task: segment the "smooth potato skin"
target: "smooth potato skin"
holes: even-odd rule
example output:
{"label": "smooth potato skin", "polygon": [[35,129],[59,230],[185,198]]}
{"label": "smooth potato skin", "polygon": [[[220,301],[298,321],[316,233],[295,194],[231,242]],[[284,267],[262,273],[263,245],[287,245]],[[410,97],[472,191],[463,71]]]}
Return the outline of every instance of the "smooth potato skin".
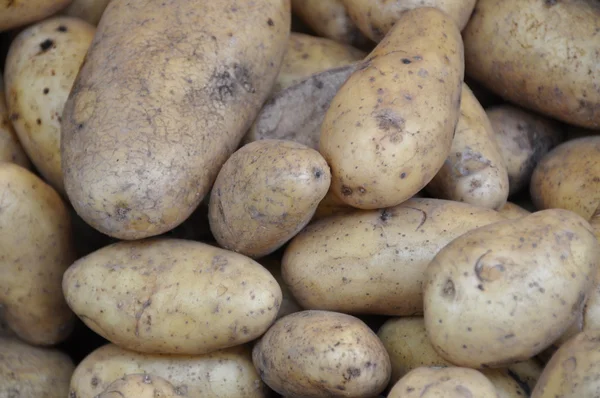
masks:
{"label": "smooth potato skin", "polygon": [[63,12],[67,15],[82,19],[93,25],[97,25],[110,0],[74,0]]}
{"label": "smooth potato skin", "polygon": [[0,0],[0,31],[5,31],[26,25],[46,18],[67,6],[73,0]]}
{"label": "smooth potato skin", "polygon": [[199,0],[187,2],[172,0],[114,0],[109,3],[98,26],[97,33],[65,107],[62,130],[63,169],[67,194],[78,214],[88,223],[103,233],[124,240],[140,239],[163,233],[182,223],[194,210],[209,191],[220,168],[237,147],[270,92],[278,72],[287,42],[291,16],[289,0],[263,0],[252,2]]}
{"label": "smooth potato skin", "polygon": [[597,44],[600,39],[600,5],[597,1],[579,0],[549,1],[493,0],[479,0],[476,5],[471,18],[463,33],[467,74],[510,102],[568,123],[594,129],[600,128],[600,56]]}
{"label": "smooth potato skin", "polygon": [[14,129],[10,120],[5,98],[5,89],[3,77],[0,73],[0,161],[7,162],[11,162],[19,165],[27,169],[31,169],[32,165],[28,157],[22,147],[18,137]]}
{"label": "smooth potato skin", "polygon": [[[332,186],[335,194],[347,204],[362,209],[374,209],[395,206],[410,198],[428,183],[441,167],[449,152],[459,113],[461,88],[464,73],[462,42],[459,31],[449,17],[435,8],[417,8],[406,12],[386,37],[369,55],[358,70],[352,74],[336,94],[323,121],[319,149],[332,168]],[[429,23],[422,25],[424,19]]]}
{"label": "smooth potato skin", "polygon": [[163,378],[158,376],[146,374],[131,374],[115,381],[108,386],[105,391],[98,395],[97,398],[174,398],[182,396],[184,397],[188,396],[187,392],[183,389],[177,389],[170,383]]}
{"label": "smooth potato skin", "polygon": [[518,219],[531,214],[531,212],[516,204],[512,202],[506,202],[502,207],[498,209],[498,212],[504,217],[508,219]]}

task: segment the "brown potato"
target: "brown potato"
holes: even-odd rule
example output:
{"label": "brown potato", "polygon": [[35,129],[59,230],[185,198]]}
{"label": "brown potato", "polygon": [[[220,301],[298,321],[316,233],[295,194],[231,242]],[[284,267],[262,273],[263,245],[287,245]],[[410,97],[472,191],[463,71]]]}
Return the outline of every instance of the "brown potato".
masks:
{"label": "brown potato", "polygon": [[67,15],[82,19],[91,24],[97,25],[100,20],[102,15],[110,0],[73,0],[72,2],[63,12]]}
{"label": "brown potato", "polygon": [[519,219],[532,213],[517,204],[510,202],[506,202],[504,206],[497,210],[502,216],[508,219]]}
{"label": "brown potato", "polygon": [[4,81],[2,76],[0,73],[0,161],[5,162],[11,162],[30,170],[32,166],[28,157],[23,149],[19,140],[9,119],[9,115],[4,94],[5,90],[4,85]]}
{"label": "brown potato", "polygon": [[0,3],[0,32],[16,28],[38,21],[42,20],[48,17],[67,6],[73,0],[2,0]]}
{"label": "brown potato", "polygon": [[171,398],[184,397],[188,396],[186,389],[180,388],[176,388],[170,383],[163,378],[158,376],[147,374],[131,374],[117,380],[112,383],[100,394],[95,398]]}

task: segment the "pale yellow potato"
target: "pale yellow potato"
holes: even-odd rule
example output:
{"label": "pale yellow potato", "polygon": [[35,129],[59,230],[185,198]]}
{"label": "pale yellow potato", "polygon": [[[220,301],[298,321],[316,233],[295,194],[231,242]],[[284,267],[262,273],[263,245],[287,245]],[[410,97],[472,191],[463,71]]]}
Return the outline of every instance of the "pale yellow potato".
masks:
{"label": "pale yellow potato", "polygon": [[269,395],[252,362],[250,349],[243,345],[198,356],[166,355],[155,355],[143,354],[125,350],[112,344],[108,344],[93,351],[77,366],[71,379],[69,398],[93,398],[104,391],[114,381],[129,374],[151,374],[162,378],[173,385],[177,391],[187,391],[187,396],[207,398],[263,398]]}
{"label": "pale yellow potato", "polygon": [[456,128],[449,156],[437,174],[425,188],[434,197],[469,203],[473,205],[495,209],[499,209],[506,203],[509,192],[509,182],[507,169],[491,125],[485,111],[468,86],[463,83],[460,108],[460,114]]}
{"label": "pale yellow potato", "polygon": [[2,75],[0,73],[0,161],[5,162],[11,162],[19,165],[27,169],[31,169],[31,163],[22,146],[9,118],[8,110],[6,106],[4,80]]}
{"label": "pale yellow potato", "polygon": [[212,233],[221,247],[255,258],[260,258],[277,250],[298,233],[311,219],[319,203],[329,190],[331,179],[330,169],[326,161],[317,151],[302,144],[291,141],[266,139],[253,142],[244,146],[233,154],[225,163],[219,172],[211,191],[208,216]]}
{"label": "pale yellow potato", "polygon": [[165,398],[188,397],[187,390],[180,388],[176,388],[162,377],[148,374],[130,374],[113,382],[100,394],[95,398]]}
{"label": "pale yellow potato", "polygon": [[95,31],[93,26],[77,18],[61,16],[48,19],[31,26],[21,32],[11,44],[6,61],[4,74],[6,89],[7,104],[11,120],[20,141],[29,157],[46,181],[60,193],[64,195],[64,188],[60,149],[62,115],[64,106],[94,35]]}
{"label": "pale yellow potato", "polygon": [[418,314],[423,312],[423,298],[422,289],[427,265],[443,247],[459,236],[473,229],[505,219],[500,214],[493,210],[451,201],[418,198],[410,200],[396,207],[369,211],[356,210],[352,213],[329,217],[310,224],[293,239],[286,248],[282,262],[282,276],[289,289],[303,308],[328,310],[358,314],[373,314],[403,316]]}
{"label": "pale yellow potato", "polygon": [[0,32],[20,27],[49,17],[70,4],[72,0],[0,0]]}
{"label": "pale yellow potato", "polygon": [[498,212],[504,217],[508,219],[519,219],[532,213],[517,204],[511,202],[506,202],[502,207],[498,209]]}
{"label": "pale yellow potato", "polygon": [[73,0],[72,3],[62,12],[68,15],[82,19],[93,25],[97,25],[100,20],[102,15],[110,0]]}
{"label": "pale yellow potato", "polygon": [[253,362],[265,383],[276,392],[289,398],[352,397],[358,398],[375,396],[384,390],[389,381],[391,369],[388,354],[374,332],[362,320],[346,314],[326,311],[301,311],[281,318],[265,333],[253,348]]}
{"label": "pale yellow potato", "polygon": [[458,365],[476,368],[505,366],[531,358],[550,346],[574,323],[581,312],[592,287],[592,282],[600,256],[600,245],[594,236],[589,223],[575,213],[560,208],[537,212],[517,220],[509,220],[473,230],[457,238],[441,250],[427,267],[424,288],[424,316],[427,333],[437,352],[446,359]]}
{"label": "pale yellow potato", "polygon": [[297,302],[289,289],[283,280],[281,273],[281,261],[278,257],[268,256],[259,260],[260,264],[264,266],[273,276],[281,288],[282,292],[282,298],[280,307],[277,315],[277,319],[281,318],[292,313],[298,312],[303,310],[301,306]]}
{"label": "pale yellow potato", "polygon": [[361,209],[377,209],[398,205],[411,197],[431,181],[449,154],[458,117],[464,68],[462,42],[459,30],[446,14],[434,8],[418,8],[405,12],[391,31],[367,57],[357,71],[352,74],[336,94],[326,114],[321,128],[320,151],[332,168],[332,186],[335,194],[347,204]]}

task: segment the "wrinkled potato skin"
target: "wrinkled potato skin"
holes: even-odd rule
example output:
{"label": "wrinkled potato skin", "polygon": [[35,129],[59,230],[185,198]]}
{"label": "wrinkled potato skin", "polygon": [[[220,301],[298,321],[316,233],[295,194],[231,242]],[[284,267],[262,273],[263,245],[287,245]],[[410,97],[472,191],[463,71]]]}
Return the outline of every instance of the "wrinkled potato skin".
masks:
{"label": "wrinkled potato skin", "polygon": [[512,220],[519,219],[532,213],[517,204],[510,202],[506,202],[502,207],[498,209],[498,212],[504,217]]}
{"label": "wrinkled potato skin", "polygon": [[0,32],[23,26],[34,22],[42,20],[48,17],[67,6],[73,0],[2,0],[0,3]]}
{"label": "wrinkled potato skin", "polygon": [[[540,211],[517,220],[510,220],[482,227],[460,236],[441,250],[427,267],[424,289],[424,316],[427,333],[436,351],[446,359],[458,365],[476,368],[485,367],[501,367],[533,357],[556,341],[576,319],[587,299],[600,255],[600,246],[587,222],[575,213],[560,209]],[[535,329],[526,326],[535,323]]]}
{"label": "wrinkled potato skin", "polygon": [[471,18],[463,33],[467,74],[511,102],[568,123],[594,129],[600,128],[600,62],[597,44],[600,39],[600,5],[597,1],[579,0],[547,1],[493,0],[479,0],[476,5]]}
{"label": "wrinkled potato skin", "polygon": [[319,149],[332,168],[332,186],[336,195],[349,205],[363,209],[376,209],[398,205],[414,195],[433,178],[448,156],[458,118],[463,75],[462,42],[459,31],[449,17],[435,8],[417,8],[406,12],[386,37],[369,55],[358,70],[348,79],[335,96],[323,121]]}
{"label": "wrinkled potato skin", "polygon": [[351,19],[365,36],[376,42],[380,42],[400,18],[404,11],[420,7],[434,7],[444,11],[456,24],[460,31],[465,27],[473,10],[476,0],[394,0],[390,1],[382,0],[375,1],[369,0],[341,0],[345,6]]}
{"label": "wrinkled potato skin", "polygon": [[344,215],[329,217],[311,224],[298,234],[285,249],[282,265],[282,277],[301,306],[307,309],[321,309],[348,313],[405,316],[423,313],[422,287],[427,265],[444,246],[467,231],[505,219],[495,211],[466,204],[435,199],[412,199],[396,207],[370,211],[357,211]]}
{"label": "wrinkled potato skin", "polygon": [[8,325],[22,340],[35,345],[53,345],[65,339],[71,333],[74,317],[62,294],[61,282],[63,273],[75,259],[69,213],[60,196],[49,186],[28,170],[11,163],[0,163],[0,190],[2,194],[2,212],[0,212],[0,251],[3,255],[0,264],[0,304],[5,307],[4,316]]}
{"label": "wrinkled potato skin", "polygon": [[79,19],[61,16],[48,19],[31,26],[20,33],[12,43],[7,56],[4,75],[6,86],[7,105],[14,128],[24,149],[33,163],[47,182],[55,188],[59,193],[64,194],[63,174],[61,167],[60,145],[61,133],[61,120],[64,106],[87,51],[94,36],[95,30],[93,26]]}
{"label": "wrinkled potato skin", "polygon": [[391,371],[389,358],[385,349],[375,334],[359,319],[346,314],[324,311],[302,311],[282,318],[274,324],[253,348],[253,362],[267,385],[272,389],[288,398],[335,397],[370,397],[382,392],[388,383]]}
{"label": "wrinkled potato skin", "polygon": [[240,2],[235,0],[184,2],[173,0],[112,0],[106,8],[87,56],[66,104],[63,117],[61,150],[66,191],[77,213],[89,224],[105,234],[124,240],[140,239],[161,234],[181,224],[195,209],[209,190],[220,168],[235,150],[270,92],[284,54],[290,28],[289,0],[264,0],[253,2]]}
{"label": "wrinkled potato skin", "polygon": [[177,389],[170,383],[163,378],[158,376],[146,374],[134,374],[132,375],[127,375],[109,385],[104,392],[97,396],[97,398],[169,398],[186,397],[188,395],[184,389]]}
{"label": "wrinkled potato skin", "polygon": [[30,170],[32,166],[28,157],[22,147],[18,137],[9,119],[9,115],[4,94],[5,90],[3,77],[0,73],[0,161],[5,162],[11,162]]}
{"label": "wrinkled potato skin", "polygon": [[259,337],[275,320],[281,301],[281,290],[272,275],[259,264],[244,256],[199,242],[163,238],[131,242],[120,242],[103,248],[75,262],[64,275],[63,290],[69,306],[91,329],[121,347],[143,353],[201,354],[245,343]]}
{"label": "wrinkled potato skin", "polygon": [[316,150],[295,142],[284,140],[261,140],[247,144],[233,154],[222,167],[212,188],[209,206],[209,220],[212,233],[221,247],[255,258],[260,258],[275,251],[298,233],[311,219],[318,205],[330,188],[331,176],[328,164]]}
{"label": "wrinkled potato skin", "polygon": [[467,85],[463,83],[461,98],[460,113],[454,136],[450,153],[440,170],[427,186],[426,190],[435,197],[463,202],[478,206],[497,209],[506,203],[509,192],[509,183],[507,169],[494,135],[492,127],[484,110]]}
{"label": "wrinkled potato skin", "polygon": [[252,363],[250,349],[243,345],[198,356],[149,355],[125,350],[112,344],[108,344],[90,353],[76,368],[71,380],[69,398],[93,398],[104,391],[112,382],[129,374],[149,373],[163,378],[173,385],[177,391],[187,391],[188,397],[217,398],[261,398],[269,396],[267,391]]}
{"label": "wrinkled potato skin", "polygon": [[93,25],[97,25],[110,0],[74,0],[63,12],[67,15],[82,19]]}

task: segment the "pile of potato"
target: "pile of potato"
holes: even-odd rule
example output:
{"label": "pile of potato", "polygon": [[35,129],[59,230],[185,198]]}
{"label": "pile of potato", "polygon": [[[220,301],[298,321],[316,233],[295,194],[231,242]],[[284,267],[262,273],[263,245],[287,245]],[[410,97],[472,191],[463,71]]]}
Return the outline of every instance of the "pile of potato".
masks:
{"label": "pile of potato", "polygon": [[142,397],[305,397],[592,398],[600,392],[600,3],[596,0],[218,0],[9,0],[0,5],[0,39],[3,47],[0,114],[0,397],[127,398]]}

